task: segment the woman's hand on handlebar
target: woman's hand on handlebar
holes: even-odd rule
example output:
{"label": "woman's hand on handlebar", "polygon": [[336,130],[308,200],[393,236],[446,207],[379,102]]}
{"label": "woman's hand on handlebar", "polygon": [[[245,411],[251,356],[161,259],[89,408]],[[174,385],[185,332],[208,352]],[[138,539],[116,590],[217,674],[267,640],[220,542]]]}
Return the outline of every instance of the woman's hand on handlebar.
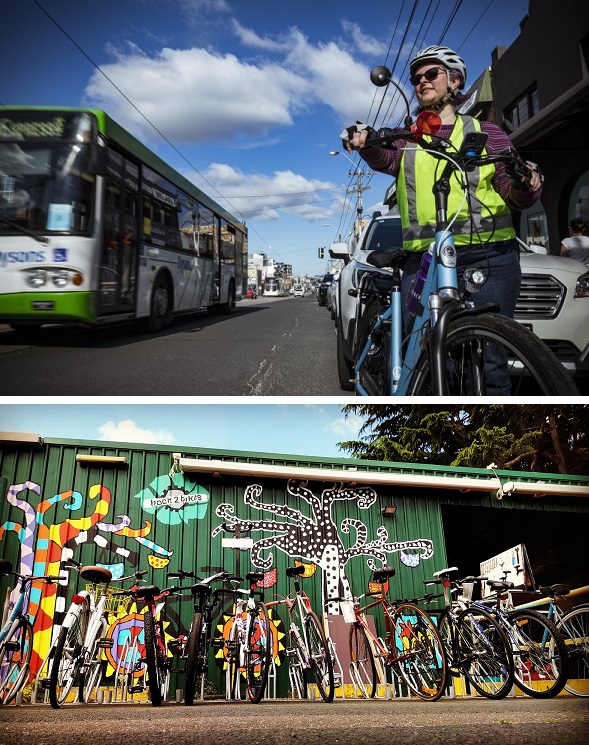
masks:
{"label": "woman's hand on handlebar", "polygon": [[374,131],[370,126],[357,121],[356,124],[346,128],[342,132],[340,136],[342,140],[342,144],[350,154],[356,150],[363,149],[366,145],[367,138],[374,135]]}

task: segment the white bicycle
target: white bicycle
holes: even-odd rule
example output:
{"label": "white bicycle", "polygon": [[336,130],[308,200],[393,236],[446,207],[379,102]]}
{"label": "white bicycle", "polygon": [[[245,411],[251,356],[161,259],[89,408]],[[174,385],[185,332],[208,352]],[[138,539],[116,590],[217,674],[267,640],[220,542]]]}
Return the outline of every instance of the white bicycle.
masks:
{"label": "white bicycle", "polygon": [[[73,596],[59,635],[51,663],[49,678],[49,697],[52,708],[58,709],[62,707],[75,683],[79,689],[74,700],[85,703],[90,700],[92,693],[100,684],[102,674],[101,661],[102,650],[112,647],[112,639],[106,638],[107,624],[105,613],[109,585],[112,580],[112,573],[104,567],[90,565],[84,566],[70,559],[64,568],[77,570],[80,577],[92,586],[90,590],[80,591]],[[138,580],[148,572],[144,570],[116,580],[120,582],[130,579]],[[102,588],[96,601],[97,589],[100,584]]]}

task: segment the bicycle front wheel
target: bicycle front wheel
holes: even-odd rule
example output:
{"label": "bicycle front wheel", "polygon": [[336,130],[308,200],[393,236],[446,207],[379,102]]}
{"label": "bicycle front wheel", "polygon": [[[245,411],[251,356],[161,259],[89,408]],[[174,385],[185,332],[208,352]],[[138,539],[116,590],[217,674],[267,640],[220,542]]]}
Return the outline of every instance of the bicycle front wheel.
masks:
{"label": "bicycle front wheel", "polygon": [[512,688],[514,677],[514,665],[510,641],[498,622],[485,610],[478,608],[467,608],[460,612],[456,620],[456,627],[458,658],[454,662],[479,694],[490,699],[500,699],[506,696]]}
{"label": "bicycle front wheel", "polygon": [[355,362],[358,363],[369,339],[370,339],[370,346],[358,373],[358,381],[368,395],[379,396],[390,395],[390,333],[381,327],[374,329],[375,324],[382,310],[381,303],[376,299],[372,299],[366,306],[360,322],[360,332],[358,338],[358,351]]}
{"label": "bicycle front wheel", "polygon": [[195,695],[197,679],[203,672],[206,649],[206,645],[205,640],[201,638],[203,622],[203,617],[201,612],[195,612],[193,618],[187,646],[185,676],[184,699],[184,703],[189,706],[193,704]]}
{"label": "bicycle front wheel", "polygon": [[49,682],[49,697],[52,708],[60,709],[66,701],[69,693],[78,677],[84,662],[83,653],[83,646],[90,615],[89,600],[85,598],[79,613],[70,627],[61,629],[57,642],[51,666]]}
{"label": "bicycle front wheel", "polygon": [[311,668],[320,694],[323,700],[328,703],[332,702],[334,697],[334,678],[333,665],[324,631],[317,616],[314,612],[310,612],[305,619],[305,628],[307,644],[310,656]]}
{"label": "bicycle front wheel", "polygon": [[87,655],[87,662],[84,668],[80,679],[78,700],[84,703],[90,702],[93,692],[97,691],[102,678],[102,668],[101,663],[102,651],[97,642],[98,639],[102,639],[106,634],[107,628],[107,623],[104,618],[95,639],[93,653]]}
{"label": "bicycle front wheel", "polygon": [[583,605],[574,608],[565,614],[557,624],[557,628],[563,637],[569,654],[569,674],[568,681],[565,686],[565,690],[573,695],[583,697],[589,696],[589,605]]}
{"label": "bicycle front wheel", "polygon": [[267,608],[263,602],[258,601],[250,612],[250,619],[246,655],[246,673],[248,697],[252,703],[258,703],[262,700],[266,688],[269,670],[272,659],[272,633]]}
{"label": "bicycle front wheel", "polygon": [[[449,395],[513,395],[578,395],[578,391],[571,377],[548,347],[537,337],[516,321],[495,313],[485,313],[478,315],[465,315],[450,322],[447,337],[446,373]],[[431,363],[429,350],[425,349],[416,366],[408,392],[409,395],[433,395]]]}
{"label": "bicycle front wheel", "polygon": [[375,662],[371,646],[364,628],[357,622],[350,626],[349,642],[350,654],[350,674],[352,681],[365,698],[374,698],[377,691],[377,674]]}
{"label": "bicycle front wheel", "polygon": [[555,696],[564,688],[568,675],[568,654],[564,640],[554,624],[539,612],[525,609],[516,610],[507,614],[513,638],[514,676],[515,685],[529,696],[536,698],[549,698]]}
{"label": "bicycle front wheel", "polygon": [[29,620],[20,617],[8,632],[5,640],[0,646],[0,704],[9,704],[26,684],[29,674],[31,657],[33,645],[33,630]]}
{"label": "bicycle front wheel", "polygon": [[442,639],[431,617],[419,607],[410,603],[403,603],[396,608],[393,622],[394,636],[391,641],[395,645],[390,651],[394,670],[417,696],[425,700],[434,701],[440,698],[445,690],[447,675],[447,663]]}
{"label": "bicycle front wheel", "polygon": [[147,680],[152,706],[161,706],[165,693],[166,679],[165,662],[158,647],[158,643],[156,633],[155,620],[152,612],[149,608],[145,611],[144,618],[144,632],[145,660],[147,671]]}

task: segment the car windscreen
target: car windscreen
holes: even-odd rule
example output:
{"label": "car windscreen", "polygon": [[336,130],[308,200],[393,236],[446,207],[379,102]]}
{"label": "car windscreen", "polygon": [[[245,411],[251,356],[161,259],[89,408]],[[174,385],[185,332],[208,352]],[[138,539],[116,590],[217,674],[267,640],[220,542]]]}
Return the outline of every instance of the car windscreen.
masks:
{"label": "car windscreen", "polygon": [[394,247],[402,247],[403,244],[402,231],[400,219],[376,220],[370,229],[365,242],[365,250],[370,251],[375,251],[387,249]]}

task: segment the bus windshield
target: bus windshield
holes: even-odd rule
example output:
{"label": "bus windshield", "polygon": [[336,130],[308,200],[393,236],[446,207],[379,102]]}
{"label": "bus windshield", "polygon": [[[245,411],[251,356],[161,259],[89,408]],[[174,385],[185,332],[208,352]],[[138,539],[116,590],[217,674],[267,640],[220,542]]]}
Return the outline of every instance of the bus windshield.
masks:
{"label": "bus windshield", "polygon": [[[92,118],[87,114],[77,114],[77,121],[61,117],[62,126],[36,122],[37,127],[25,127],[26,122],[0,118],[0,219],[0,235],[13,234],[17,226],[38,234],[67,233],[87,234],[92,228],[95,187],[95,169],[92,162],[95,150],[92,144]],[[54,131],[58,134],[46,136]]]}

